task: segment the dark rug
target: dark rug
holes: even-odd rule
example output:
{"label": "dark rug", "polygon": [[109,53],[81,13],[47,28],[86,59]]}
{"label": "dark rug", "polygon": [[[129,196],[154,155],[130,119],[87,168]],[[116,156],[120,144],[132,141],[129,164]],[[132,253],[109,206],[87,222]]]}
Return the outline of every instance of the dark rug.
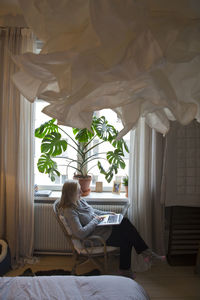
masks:
{"label": "dark rug", "polygon": [[[62,269],[50,270],[41,271],[33,272],[31,268],[27,268],[21,275],[18,276],[55,276],[68,275],[72,275],[70,271],[66,271]],[[95,269],[90,272],[78,275],[79,276],[94,276],[101,275],[100,271],[96,269]]]}

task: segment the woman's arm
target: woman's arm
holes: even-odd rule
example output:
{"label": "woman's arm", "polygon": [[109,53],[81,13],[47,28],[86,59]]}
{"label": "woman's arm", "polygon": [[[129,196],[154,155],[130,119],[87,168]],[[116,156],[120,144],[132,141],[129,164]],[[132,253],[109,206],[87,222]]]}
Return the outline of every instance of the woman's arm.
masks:
{"label": "woman's arm", "polygon": [[92,209],[95,214],[101,216],[99,215],[112,214],[116,214],[114,212],[106,211],[99,210],[94,208],[90,205],[88,204],[86,200],[82,198],[81,201],[85,203],[84,204]]}
{"label": "woman's arm", "polygon": [[98,218],[93,218],[87,225],[83,226],[82,225],[80,222],[78,214],[75,210],[67,209],[64,213],[64,215],[68,224],[69,225],[73,235],[80,239],[83,239],[90,235],[94,230],[99,222]]}
{"label": "woman's arm", "polygon": [[95,214],[99,215],[112,214],[110,215],[115,214],[114,212],[106,211],[99,210],[97,209],[93,209]]}

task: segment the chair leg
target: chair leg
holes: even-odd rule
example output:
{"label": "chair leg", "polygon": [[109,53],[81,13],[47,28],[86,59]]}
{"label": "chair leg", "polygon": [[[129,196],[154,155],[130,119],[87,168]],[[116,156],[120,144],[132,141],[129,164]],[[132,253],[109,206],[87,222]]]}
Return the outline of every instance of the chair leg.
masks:
{"label": "chair leg", "polygon": [[102,273],[104,271],[100,264],[99,262],[99,264],[91,257],[81,257],[85,260],[81,261],[80,262],[80,258],[79,256],[75,251],[74,256],[75,260],[72,268],[71,274],[73,275],[77,275],[77,271],[76,270],[79,265],[79,267],[83,267],[83,266],[88,264],[88,262],[92,262]]}
{"label": "chair leg", "polygon": [[97,262],[97,258],[95,259],[94,260],[91,256],[89,259],[97,268],[103,275],[105,272],[104,266],[101,266],[103,265],[99,262]]}
{"label": "chair leg", "polygon": [[106,275],[108,271],[108,262],[107,253],[105,253],[104,256],[104,271]]}
{"label": "chair leg", "polygon": [[103,264],[97,261],[99,259],[97,258],[89,257],[90,261],[100,270],[102,274],[107,274],[108,272],[108,258],[107,253],[104,253],[103,260]]}
{"label": "chair leg", "polygon": [[74,275],[76,275],[76,269],[78,262],[78,256],[76,252],[75,252],[73,256],[74,256],[74,264],[72,268],[71,274]]}
{"label": "chair leg", "polygon": [[81,263],[79,263],[79,256],[75,251],[74,256],[75,260],[74,263],[71,273],[72,275],[76,275],[76,269],[78,265],[83,266],[83,265],[88,263],[88,261],[92,262],[97,268],[98,269],[99,269],[102,274],[107,274],[108,272],[108,257],[107,253],[104,253],[103,260],[103,264],[97,261],[98,257],[94,258],[93,257],[89,255],[87,258],[87,260]]}

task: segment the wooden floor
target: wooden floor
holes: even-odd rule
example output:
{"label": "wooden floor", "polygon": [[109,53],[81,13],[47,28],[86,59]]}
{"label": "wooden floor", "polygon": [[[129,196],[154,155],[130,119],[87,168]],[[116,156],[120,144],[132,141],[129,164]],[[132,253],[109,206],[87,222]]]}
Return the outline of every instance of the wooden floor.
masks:
{"label": "wooden floor", "polygon": [[151,300],[200,300],[200,276],[194,275],[194,268],[190,266],[185,267],[183,266],[171,266],[167,265],[156,265],[152,267],[149,271],[142,273],[137,273],[136,281],[143,286],[150,296]]}
{"label": "wooden floor", "polygon": [[[136,273],[136,281],[142,285],[149,295],[151,300],[200,300],[200,276],[194,274],[194,268],[189,266],[185,267],[184,266],[180,267],[159,264],[155,265],[148,271],[140,273]],[[73,262],[70,256],[39,256],[37,264],[28,264],[18,269],[10,271],[6,276],[16,276],[22,274],[25,269],[29,268],[33,271],[58,269],[71,270]],[[113,271],[108,272],[113,275],[117,270],[118,260],[117,256],[110,261],[110,265],[109,269]],[[91,271],[95,267],[91,265],[85,265],[82,269],[80,268],[77,270],[79,274]]]}

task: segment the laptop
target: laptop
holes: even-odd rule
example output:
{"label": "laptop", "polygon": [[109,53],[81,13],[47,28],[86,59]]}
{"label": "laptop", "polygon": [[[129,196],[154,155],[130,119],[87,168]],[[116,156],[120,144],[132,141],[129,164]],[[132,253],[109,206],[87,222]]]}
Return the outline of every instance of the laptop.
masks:
{"label": "laptop", "polygon": [[100,215],[100,217],[104,217],[104,218],[97,226],[113,225],[119,225],[121,222],[123,218],[123,215],[122,214],[118,214],[112,215],[107,214],[105,215]]}

